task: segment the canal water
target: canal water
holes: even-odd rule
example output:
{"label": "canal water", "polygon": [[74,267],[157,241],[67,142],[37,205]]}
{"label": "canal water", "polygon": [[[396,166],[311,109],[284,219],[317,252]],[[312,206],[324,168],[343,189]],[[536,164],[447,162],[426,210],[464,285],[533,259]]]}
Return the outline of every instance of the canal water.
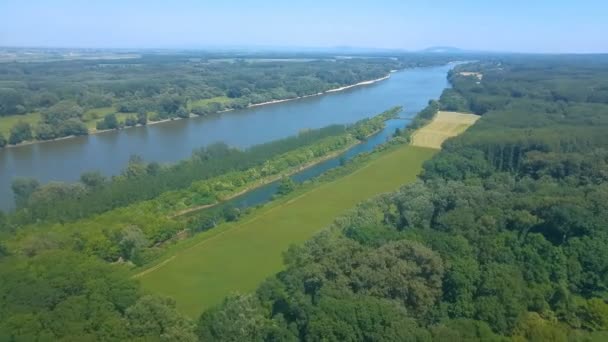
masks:
{"label": "canal water", "polygon": [[[403,129],[410,120],[396,119],[386,121],[385,126],[381,131],[359,144],[354,146],[341,154],[333,158],[324,161],[311,167],[296,173],[290,177],[294,182],[299,183],[312,179],[320,175],[329,170],[340,166],[342,162],[347,162],[361,153],[373,151],[375,147],[384,143],[392,136],[396,128]],[[271,200],[277,192],[280,181],[276,181],[255,189],[226,202],[228,205],[243,209],[244,208],[253,207],[267,202]]]}

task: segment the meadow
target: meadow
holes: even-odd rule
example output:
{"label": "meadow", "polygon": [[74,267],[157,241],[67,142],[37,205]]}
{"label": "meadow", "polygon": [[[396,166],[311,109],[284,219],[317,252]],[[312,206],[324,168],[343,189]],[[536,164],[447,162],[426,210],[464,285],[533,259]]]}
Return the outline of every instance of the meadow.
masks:
{"label": "meadow", "polygon": [[16,115],[12,116],[0,117],[0,134],[4,135],[7,140],[10,135],[10,131],[13,126],[20,121],[26,122],[33,126],[37,125],[41,121],[41,117],[40,113],[36,112],[32,112],[24,115]]}
{"label": "meadow", "polygon": [[144,288],[152,292],[172,297],[176,300],[178,309],[192,318],[211,306],[220,303],[225,296],[235,292],[248,292],[254,290],[261,281],[282,269],[282,254],[290,245],[303,242],[331,223],[335,218],[365,199],[396,189],[400,186],[415,180],[422,167],[423,162],[431,158],[437,151],[433,149],[405,145],[382,153],[361,168],[348,175],[331,182],[320,184],[305,192],[299,192],[271,203],[238,222],[221,226],[200,235],[179,245],[159,264],[135,276],[140,280]]}
{"label": "meadow", "polygon": [[416,131],[412,136],[412,144],[416,146],[440,149],[443,142],[447,139],[455,136],[463,132],[480,118],[479,115],[454,112],[442,111],[438,112],[430,123]]}

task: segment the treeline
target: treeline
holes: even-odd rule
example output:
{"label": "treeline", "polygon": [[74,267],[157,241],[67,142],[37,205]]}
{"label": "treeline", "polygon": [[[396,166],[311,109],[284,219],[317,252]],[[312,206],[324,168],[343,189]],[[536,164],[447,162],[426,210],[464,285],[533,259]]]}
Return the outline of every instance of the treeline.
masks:
{"label": "treeline", "polygon": [[[608,104],[594,102],[598,97],[580,96],[578,89],[587,89],[590,83],[598,90],[608,85],[608,59],[601,57],[560,56],[543,59],[515,57],[458,67],[452,74],[454,88],[445,92],[440,104],[444,109],[475,112],[480,99],[493,97],[492,109],[464,134],[447,142],[444,149],[425,165],[422,180],[393,193],[368,201],[337,221],[330,229],[301,246],[291,248],[285,256],[286,270],[267,280],[254,294],[234,296],[202,315],[197,328],[199,339],[207,341],[237,339],[256,341],[288,340],[478,341],[599,341],[608,339],[608,181],[608,141],[596,131],[608,129]],[[558,88],[564,103],[557,113],[553,111],[556,104],[553,97],[542,99],[537,96]],[[456,107],[442,101],[449,97],[464,106]],[[481,80],[474,75],[460,75],[462,71],[483,73]]]}
{"label": "treeline", "polygon": [[[40,122],[34,125],[22,120],[13,126],[8,137],[0,136],[0,147],[30,140],[49,140],[67,136],[85,135],[89,133],[86,122],[94,122],[97,130],[115,129],[146,124],[148,120],[155,121],[177,118],[188,118],[191,114],[207,115],[230,109],[244,108],[252,104],[315,94],[331,89],[385,76],[391,70],[401,68],[406,64],[391,58],[288,61],[209,60],[200,58],[184,59],[177,56],[160,60],[146,56],[138,59],[114,61],[73,61],[25,63],[1,63],[0,68],[0,116],[17,115],[35,112],[40,112]],[[121,120],[117,114],[123,114]]]}
{"label": "treeline", "polygon": [[163,250],[163,244],[179,235],[185,236],[209,229],[224,221],[236,220],[243,213],[228,206],[220,205],[194,217],[181,217],[177,214],[190,208],[221,203],[224,199],[243,191],[281,177],[333,152],[338,152],[357,142],[356,136],[366,137],[382,128],[385,120],[397,115],[401,108],[397,107],[369,119],[365,119],[351,126],[335,126],[302,132],[297,136],[253,147],[244,151],[228,148],[224,145],[214,145],[195,151],[192,158],[172,166],[162,166],[156,163],[145,163],[139,158],[134,157],[122,174],[109,180],[96,173],[83,174],[81,182],[73,184],[53,183],[42,186],[32,179],[16,179],[13,186],[20,209],[0,219],[0,236],[5,236],[3,243],[7,251],[31,257],[52,249],[72,250],[111,262],[120,260],[140,265],[150,261]]}
{"label": "treeline", "polygon": [[120,112],[136,112],[141,109],[159,112],[175,112],[189,100],[208,99],[223,96],[231,98],[247,98],[247,102],[262,102],[283,97],[282,92],[294,96],[301,96],[384,76],[391,70],[400,67],[399,61],[387,58],[361,59],[293,61],[220,60],[184,59],[174,56],[159,60],[150,55],[138,59],[118,60],[75,61],[23,63],[1,63],[0,68],[0,115],[12,115],[44,110],[64,101],[69,101],[84,109],[109,107],[115,104]]}

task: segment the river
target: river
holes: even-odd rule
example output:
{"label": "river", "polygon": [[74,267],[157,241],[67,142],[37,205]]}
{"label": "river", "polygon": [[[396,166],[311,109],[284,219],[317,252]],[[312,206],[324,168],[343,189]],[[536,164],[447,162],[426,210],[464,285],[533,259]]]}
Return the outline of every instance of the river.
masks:
{"label": "river", "polygon": [[106,175],[118,174],[127,163],[130,156],[134,154],[140,155],[147,161],[172,162],[189,157],[193,149],[220,141],[236,147],[243,148],[293,135],[304,129],[324,127],[333,124],[347,124],[375,115],[394,106],[404,106],[402,117],[411,117],[427,105],[428,100],[438,98],[444,88],[448,86],[446,75],[453,65],[435,67],[407,69],[393,73],[389,79],[370,85],[351,88],[344,91],[286,102],[228,112],[217,115],[180,120],[144,127],[139,127],[75,138],[22,146],[0,150],[0,209],[9,210],[14,207],[13,195],[9,185],[14,177],[32,177],[43,183],[51,181],[76,181],[84,171],[98,170]]}

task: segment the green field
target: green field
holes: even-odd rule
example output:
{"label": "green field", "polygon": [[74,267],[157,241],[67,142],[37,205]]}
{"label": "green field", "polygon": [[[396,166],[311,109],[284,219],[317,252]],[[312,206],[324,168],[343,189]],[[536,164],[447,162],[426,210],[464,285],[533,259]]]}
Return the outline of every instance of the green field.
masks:
{"label": "green field", "polygon": [[[101,108],[88,109],[84,114],[82,118],[83,121],[91,133],[95,131],[97,122],[103,119],[106,114],[112,113],[116,113],[117,118],[120,122],[124,122],[127,117],[136,115],[136,113],[117,113],[115,108],[111,107],[105,107]],[[11,116],[0,117],[0,132],[7,138],[9,137],[11,128],[19,121],[24,121],[31,124],[33,130],[41,120],[41,116],[39,112],[34,112],[23,115],[9,115]]]}
{"label": "green field", "polygon": [[23,115],[15,115],[0,117],[0,131],[4,136],[4,137],[8,139],[11,129],[17,122],[22,121],[29,123],[34,127],[41,119],[41,115],[36,112],[34,113],[30,113]]}
{"label": "green field", "polygon": [[414,181],[421,170],[423,162],[433,156],[438,150],[404,145],[394,150],[384,152],[361,168],[350,174],[331,182],[321,184],[298,196],[271,203],[240,222],[221,226],[202,234],[179,246],[163,262],[136,276],[147,290],[174,298],[180,310],[194,318],[205,309],[220,302],[226,296],[234,292],[246,292],[254,290],[259,283],[282,268],[282,254],[292,243],[301,243],[328,225],[338,216],[362,201],[378,194],[394,190],[403,184]]}

